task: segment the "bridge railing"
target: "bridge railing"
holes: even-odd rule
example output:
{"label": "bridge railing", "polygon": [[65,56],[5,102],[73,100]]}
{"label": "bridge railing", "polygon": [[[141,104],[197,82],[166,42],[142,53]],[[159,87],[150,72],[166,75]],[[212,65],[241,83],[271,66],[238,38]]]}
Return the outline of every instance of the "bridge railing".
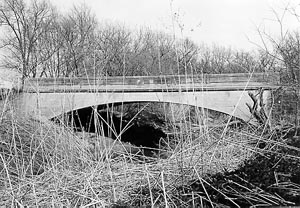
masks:
{"label": "bridge railing", "polygon": [[192,88],[190,89],[201,88],[208,89],[242,88],[246,86],[253,87],[271,87],[279,84],[279,78],[278,74],[272,73],[255,73],[251,74],[245,73],[237,73],[233,74],[213,74],[191,75],[177,75],[155,76],[148,76],[112,77],[106,76],[94,78],[88,77],[75,77],[70,78],[66,77],[62,78],[33,78],[25,80],[23,89],[26,91],[50,91],[71,90],[69,91],[78,90],[95,90],[95,89],[104,91],[105,90],[113,91],[118,90],[153,90],[166,89],[173,90]]}

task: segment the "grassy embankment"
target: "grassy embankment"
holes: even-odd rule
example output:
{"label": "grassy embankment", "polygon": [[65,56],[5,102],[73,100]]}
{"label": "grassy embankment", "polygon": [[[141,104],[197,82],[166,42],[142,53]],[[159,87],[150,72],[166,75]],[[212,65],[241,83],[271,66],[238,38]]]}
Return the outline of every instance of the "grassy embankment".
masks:
{"label": "grassy embankment", "polygon": [[299,140],[292,136],[285,135],[282,129],[273,130],[262,128],[256,128],[246,125],[239,127],[219,126],[209,127],[202,112],[194,112],[195,117],[185,111],[181,113],[180,128],[176,119],[180,113],[170,111],[164,112],[175,119],[166,119],[176,133],[171,143],[165,147],[167,157],[148,158],[138,157],[123,151],[113,154],[114,149],[112,144],[103,147],[102,138],[98,137],[92,141],[88,138],[83,138],[75,134],[67,126],[59,126],[53,123],[42,123],[30,118],[20,118],[7,104],[0,118],[0,188],[0,205],[13,206],[46,206],[86,207],[94,205],[99,207],[110,206],[138,207],[143,206],[155,207],[232,206],[269,205],[284,205],[296,203],[300,193],[299,177]]}

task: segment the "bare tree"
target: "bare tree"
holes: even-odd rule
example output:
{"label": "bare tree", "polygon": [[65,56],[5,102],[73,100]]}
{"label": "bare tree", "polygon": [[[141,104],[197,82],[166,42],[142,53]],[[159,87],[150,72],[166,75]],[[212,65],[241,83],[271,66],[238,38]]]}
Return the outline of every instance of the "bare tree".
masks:
{"label": "bare tree", "polygon": [[[277,11],[274,9],[272,9],[274,15],[274,19],[273,21],[277,23],[279,31],[279,35],[277,36],[272,35],[265,31],[264,28],[256,28],[261,40],[261,44],[254,43],[260,48],[261,57],[265,59],[263,64],[269,63],[268,69],[277,70],[281,72],[281,78],[285,79],[285,82],[289,82],[291,84],[299,84],[299,80],[300,56],[300,37],[298,31],[291,31],[285,28],[285,24],[284,21],[287,16],[294,17],[300,22],[298,14],[296,12],[296,8],[290,4],[288,4],[283,8],[282,12]],[[269,66],[272,62],[273,66]]]}
{"label": "bare tree", "polygon": [[[33,54],[38,50],[36,46],[42,35],[48,31],[48,26],[52,20],[51,19],[51,8],[49,4],[44,1],[39,2],[35,0],[31,2],[29,6],[25,4],[24,0],[4,0],[3,4],[0,7],[0,26],[6,30],[5,37],[2,41],[1,45],[8,53],[6,60],[7,65],[12,68],[17,68],[22,74],[23,78],[30,76],[36,76],[38,61],[34,59]],[[34,60],[37,63],[32,64],[30,62]]]}
{"label": "bare tree", "polygon": [[127,66],[128,55],[130,51],[131,37],[131,32],[124,27],[120,25],[107,25],[102,26],[99,31],[97,37],[98,42],[97,47],[98,52],[101,56],[104,62],[102,62],[103,68],[106,74],[111,76],[124,75],[128,74],[126,66]]}
{"label": "bare tree", "polygon": [[196,64],[198,58],[199,48],[193,41],[187,38],[184,38],[186,39],[180,41],[178,44],[178,60],[181,74],[191,74],[195,70]]}
{"label": "bare tree", "polygon": [[235,51],[237,52],[233,52],[232,55],[230,62],[228,66],[228,71],[231,73],[248,73],[259,72],[264,69],[261,66],[260,68],[258,57],[256,54],[251,54],[250,52],[240,51]]}
{"label": "bare tree", "polygon": [[175,68],[176,58],[174,51],[174,42],[171,36],[167,34],[160,32],[154,32],[149,29],[145,29],[139,31],[138,35],[133,38],[133,45],[131,51],[131,55],[132,59],[131,60],[133,64],[131,67],[130,71],[136,73],[140,75],[154,75],[171,74]]}
{"label": "bare tree", "polygon": [[[85,73],[86,68],[85,65],[89,65],[90,62],[87,61],[92,53],[88,50],[93,49],[95,33],[97,22],[95,16],[91,14],[90,9],[85,6],[87,5],[81,5],[81,6],[73,8],[70,13],[65,16],[63,16],[60,23],[61,27],[60,32],[60,38],[62,38],[62,46],[60,56],[59,58],[63,68],[61,72],[63,76],[78,76]],[[89,68],[89,66],[86,67]]]}
{"label": "bare tree", "polygon": [[281,111],[287,108],[291,109],[292,113],[280,113],[279,118],[283,119],[287,122],[291,122],[291,117],[295,118],[295,126],[298,127],[299,123],[299,108],[300,100],[299,96],[300,92],[300,38],[299,31],[292,31],[285,28],[285,19],[289,16],[290,18],[294,17],[300,24],[299,16],[296,11],[297,5],[293,6],[291,3],[286,5],[282,11],[273,9],[274,19],[278,26],[279,30],[279,35],[277,36],[272,35],[260,28],[257,29],[259,35],[261,39],[261,45],[259,45],[263,60],[262,64],[267,66],[265,70],[272,70],[279,71],[282,85],[281,90],[278,90],[277,94],[285,98],[280,100],[280,106],[278,101],[275,104],[275,109],[273,112]]}
{"label": "bare tree", "polygon": [[281,58],[285,71],[286,69],[286,74],[289,80],[294,83],[298,83],[299,85],[300,79],[300,38],[299,33],[297,30],[296,32],[290,33],[287,34],[284,40],[282,40],[281,44],[277,46],[278,53],[280,56],[280,60]]}
{"label": "bare tree", "polygon": [[230,64],[232,64],[233,51],[229,48],[223,47],[216,45],[211,46],[213,47],[207,47],[209,46],[202,45],[199,50],[199,55],[198,70],[196,71],[199,71],[203,73],[215,73],[219,74],[224,73],[231,73],[232,71],[230,67]]}

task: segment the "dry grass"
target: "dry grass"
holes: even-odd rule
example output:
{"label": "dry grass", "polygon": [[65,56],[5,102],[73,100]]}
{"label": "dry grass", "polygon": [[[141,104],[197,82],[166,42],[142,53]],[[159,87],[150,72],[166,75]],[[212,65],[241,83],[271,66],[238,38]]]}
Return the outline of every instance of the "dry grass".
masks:
{"label": "dry grass", "polygon": [[[146,205],[154,207],[165,207],[216,206],[220,205],[213,199],[216,195],[229,198],[233,206],[240,206],[233,201],[241,197],[254,203],[275,204],[293,204],[283,201],[281,197],[264,191],[256,186],[252,189],[245,185],[244,179],[236,176],[234,171],[240,168],[245,161],[265,152],[267,158],[269,153],[281,156],[281,153],[277,152],[278,147],[286,147],[290,151],[300,152],[298,148],[288,145],[281,135],[277,140],[269,139],[273,137],[271,132],[266,138],[266,133],[261,130],[248,126],[244,128],[232,128],[220,123],[209,127],[207,118],[200,112],[191,113],[189,109],[184,107],[172,108],[167,112],[160,111],[161,116],[169,118],[165,127],[174,134],[172,139],[164,141],[163,149],[157,152],[157,157],[150,157],[136,155],[137,151],[129,151],[128,144],[122,144],[118,141],[104,140],[105,138],[99,136],[91,138],[74,133],[66,126],[59,126],[51,122],[40,122],[31,118],[26,118],[15,115],[8,99],[0,102],[7,102],[1,111],[0,122],[0,188],[0,206],[39,207],[87,207],[95,205],[97,207],[110,207],[123,205],[127,207]],[[277,183],[276,188],[286,189],[289,183]],[[266,144],[264,148],[259,147],[261,143]],[[300,190],[299,186],[292,186],[296,190]],[[296,156],[294,161],[299,162],[299,157]],[[198,192],[192,188],[196,184]],[[220,178],[218,174],[226,175]],[[264,163],[256,163],[260,165]]]}
{"label": "dry grass", "polygon": [[[147,187],[149,191],[156,190],[164,194],[158,196],[150,193],[150,200],[152,204],[175,206],[171,196],[177,187],[185,185],[192,181],[209,173],[211,174],[228,170],[234,170],[238,165],[252,154],[249,143],[253,136],[242,133],[228,132],[224,134],[221,130],[205,128],[198,126],[189,127],[189,131],[185,131],[177,140],[176,146],[165,150],[168,157],[146,158],[141,157],[137,158],[128,153],[124,152],[116,157],[110,157],[108,150],[106,156],[95,160],[95,154],[100,154],[91,150],[90,144],[71,132],[68,128],[59,126],[52,123],[42,123],[29,118],[20,118],[11,111],[6,111],[1,118],[0,132],[1,140],[0,148],[1,154],[0,167],[1,199],[0,205],[11,206],[46,206],[62,206],[71,207],[78,206],[83,207],[93,205],[103,207],[121,202],[129,205],[134,201],[139,200],[141,196],[136,194],[137,190]],[[186,133],[193,131],[193,135]]]}

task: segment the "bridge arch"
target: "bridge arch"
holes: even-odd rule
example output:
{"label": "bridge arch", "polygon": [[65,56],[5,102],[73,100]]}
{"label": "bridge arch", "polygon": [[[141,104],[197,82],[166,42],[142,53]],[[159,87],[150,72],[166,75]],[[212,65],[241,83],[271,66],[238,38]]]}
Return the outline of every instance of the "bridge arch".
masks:
{"label": "bridge arch", "polygon": [[23,105],[21,105],[27,109],[22,109],[31,115],[35,115],[42,120],[49,119],[68,112],[87,107],[94,106],[103,105],[111,103],[144,102],[160,102],[181,104],[205,108],[213,110],[234,116],[248,122],[252,117],[246,105],[246,103],[252,104],[252,100],[248,95],[247,91],[198,91],[196,92],[126,92],[108,93],[104,92],[96,93],[23,93],[21,98]]}
{"label": "bridge arch", "polygon": [[199,106],[188,104],[176,102],[157,101],[142,101],[138,100],[140,101],[124,101],[120,102],[120,101],[105,103],[98,104],[96,103],[91,105],[85,106],[70,110],[70,111],[65,112],[61,112],[61,114],[58,114],[55,116],[48,119],[52,119],[64,113],[69,113],[73,111],[81,110],[87,108],[95,106],[103,106],[112,104],[116,104],[118,105],[123,104],[140,103],[148,103],[146,102],[153,103],[166,103],[171,104],[186,105],[199,108],[203,108],[215,111],[229,115],[226,111],[213,108],[210,108],[206,106]]}

